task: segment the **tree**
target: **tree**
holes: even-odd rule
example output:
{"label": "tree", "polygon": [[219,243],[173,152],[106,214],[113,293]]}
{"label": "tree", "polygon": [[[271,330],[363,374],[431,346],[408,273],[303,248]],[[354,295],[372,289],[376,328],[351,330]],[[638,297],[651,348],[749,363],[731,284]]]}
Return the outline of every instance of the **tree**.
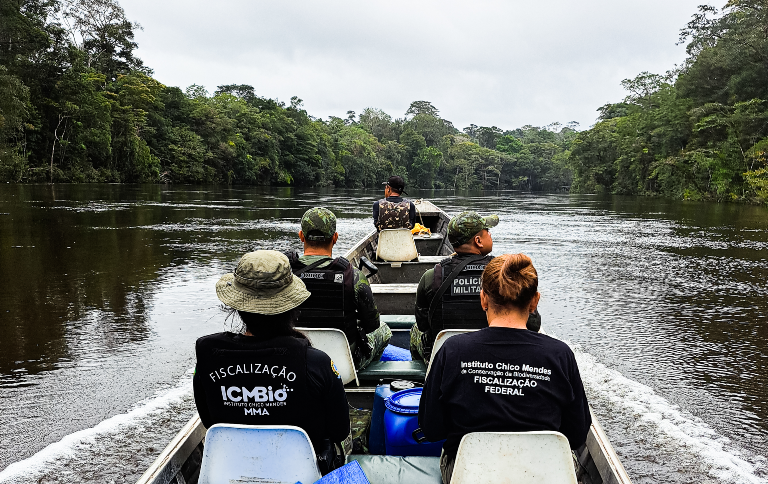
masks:
{"label": "tree", "polygon": [[431,102],[425,101],[415,101],[410,104],[408,109],[405,114],[407,116],[415,116],[421,114],[423,114],[434,117],[439,117],[439,111]]}

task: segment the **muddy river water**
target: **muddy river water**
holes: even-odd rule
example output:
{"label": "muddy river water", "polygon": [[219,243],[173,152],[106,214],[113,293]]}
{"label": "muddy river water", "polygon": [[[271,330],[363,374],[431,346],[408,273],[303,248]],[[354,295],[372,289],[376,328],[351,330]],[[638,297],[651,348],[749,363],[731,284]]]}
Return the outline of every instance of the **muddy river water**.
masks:
{"label": "muddy river water", "polygon": [[[298,249],[299,218],[309,206],[327,206],[337,214],[340,237],[336,252],[341,255],[372,228],[370,206],[379,191],[104,185],[0,186],[0,483],[133,483],[195,410],[190,391],[195,338],[227,328],[213,285],[243,253],[256,248]],[[451,215],[465,209],[499,214],[502,223],[492,231],[495,253],[523,252],[531,256],[539,272],[543,324],[547,332],[570,343],[576,354],[590,401],[634,483],[768,483],[768,208],[642,198],[494,193],[413,192],[413,198],[427,197]]]}

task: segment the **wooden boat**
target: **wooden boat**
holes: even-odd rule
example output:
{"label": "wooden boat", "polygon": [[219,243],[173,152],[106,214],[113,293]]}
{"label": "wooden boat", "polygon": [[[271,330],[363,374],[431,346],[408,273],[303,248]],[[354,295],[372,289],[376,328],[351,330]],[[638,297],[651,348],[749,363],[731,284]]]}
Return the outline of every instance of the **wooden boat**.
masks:
{"label": "wooden boat", "polygon": [[[409,348],[409,331],[415,320],[413,315],[416,287],[422,273],[454,251],[447,239],[447,229],[449,218],[444,212],[429,201],[419,199],[416,203],[420,223],[431,230],[431,234],[413,236],[419,253],[418,261],[397,263],[375,262],[378,272],[369,278],[382,320],[390,326],[393,332],[391,344],[405,348]],[[179,432],[137,482],[137,484],[196,484],[201,465],[206,430],[196,414]],[[579,484],[630,484],[630,479],[597,419],[592,412],[592,424],[585,447],[577,457],[580,465]],[[423,362],[400,361],[375,362],[357,374],[360,382],[359,387],[354,381],[346,385],[348,401],[356,408],[372,409],[376,384],[383,379],[424,380],[426,369]],[[347,252],[344,256],[357,267],[366,262],[375,260],[379,233],[373,230]]]}

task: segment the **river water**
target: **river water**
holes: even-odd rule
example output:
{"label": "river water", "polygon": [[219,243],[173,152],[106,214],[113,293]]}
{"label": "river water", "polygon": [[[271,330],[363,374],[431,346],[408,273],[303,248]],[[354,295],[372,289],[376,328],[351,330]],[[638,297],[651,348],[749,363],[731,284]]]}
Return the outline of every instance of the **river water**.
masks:
{"label": "river water", "polygon": [[[309,206],[329,206],[338,216],[339,256],[372,228],[370,204],[380,193],[361,191],[303,191],[285,188],[255,189],[104,185],[40,186],[2,185],[0,193],[0,483],[133,483],[195,410],[190,390],[195,338],[228,327],[214,291],[215,280],[232,269],[239,256],[254,248],[296,248],[299,217]],[[545,330],[573,346],[591,403],[634,483],[768,483],[768,261],[768,210],[761,207],[668,201],[646,198],[519,194],[511,192],[457,195],[452,192],[415,192],[416,197],[428,197],[451,215],[467,208],[500,214],[501,224],[492,231],[495,253],[524,252],[532,257],[540,275],[541,311]]]}

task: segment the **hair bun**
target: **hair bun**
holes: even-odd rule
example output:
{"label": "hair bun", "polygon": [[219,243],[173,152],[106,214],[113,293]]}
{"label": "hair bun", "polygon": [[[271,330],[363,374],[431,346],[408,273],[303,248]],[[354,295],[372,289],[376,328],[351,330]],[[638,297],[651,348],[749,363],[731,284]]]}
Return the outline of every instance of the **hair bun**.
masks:
{"label": "hair bun", "polygon": [[487,265],[482,277],[481,283],[484,293],[490,297],[492,303],[498,306],[511,306],[523,308],[529,304],[537,292],[538,284],[538,276],[531,259],[526,254],[505,254],[495,258]]}

